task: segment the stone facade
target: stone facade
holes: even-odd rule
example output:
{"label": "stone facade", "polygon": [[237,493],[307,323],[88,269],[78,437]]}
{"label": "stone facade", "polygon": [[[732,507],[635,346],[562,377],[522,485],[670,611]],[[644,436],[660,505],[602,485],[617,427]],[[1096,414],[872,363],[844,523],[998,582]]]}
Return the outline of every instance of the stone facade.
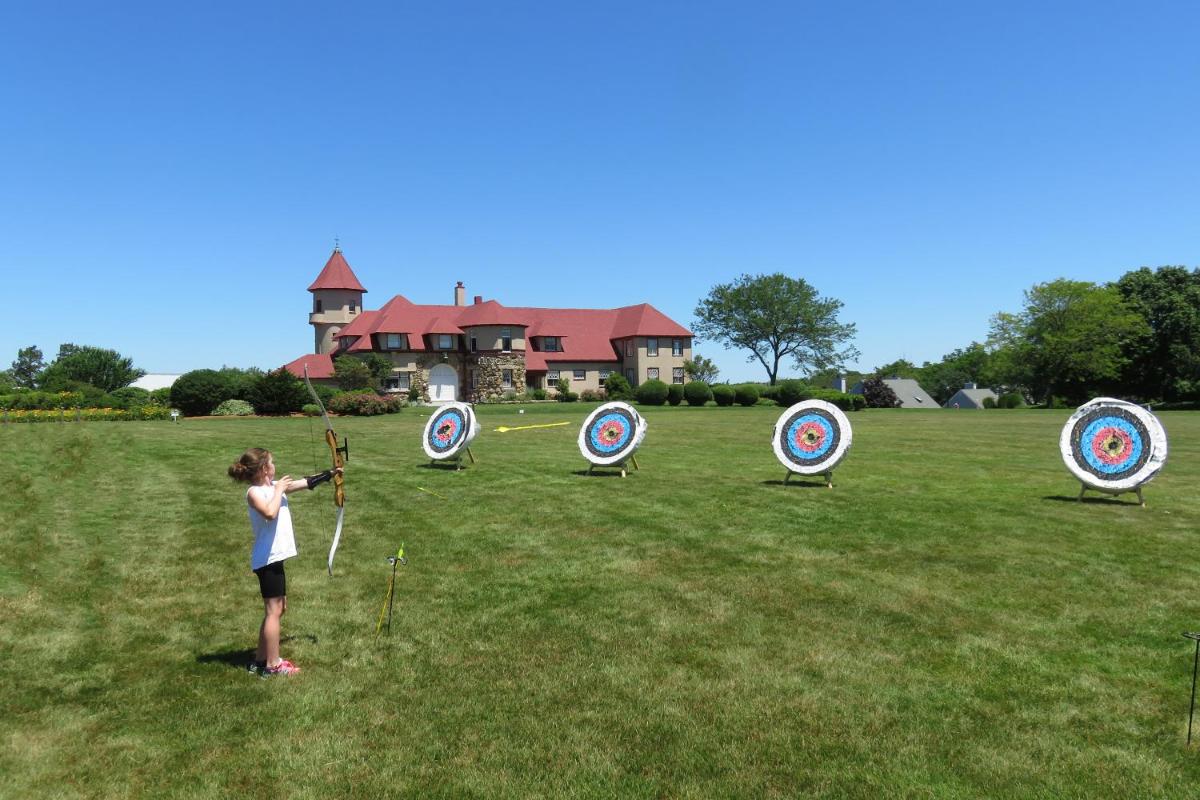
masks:
{"label": "stone facade", "polygon": [[[525,392],[525,362],[523,354],[481,355],[474,359],[474,364],[468,363],[468,369],[475,369],[475,386],[469,389],[468,396],[471,402],[484,402],[501,399],[508,390],[518,393]],[[503,370],[512,370],[510,385],[505,386]]]}

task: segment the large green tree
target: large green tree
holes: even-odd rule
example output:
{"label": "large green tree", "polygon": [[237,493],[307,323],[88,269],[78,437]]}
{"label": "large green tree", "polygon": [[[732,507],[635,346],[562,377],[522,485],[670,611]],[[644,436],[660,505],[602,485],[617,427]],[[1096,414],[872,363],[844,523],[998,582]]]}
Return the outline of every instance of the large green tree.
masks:
{"label": "large green tree", "polygon": [[127,386],[144,375],[145,371],[134,367],[131,359],[123,356],[114,350],[88,346],[63,345],[59,356],[39,377],[39,387],[49,391],[56,391],[68,387],[74,382],[86,383],[108,392]]}
{"label": "large green tree", "polygon": [[1059,279],[1034,286],[1025,292],[1025,306],[1020,313],[998,313],[992,319],[989,346],[992,350],[992,370],[996,380],[1006,386],[1023,388],[1032,398],[1045,400],[1058,396],[1072,403],[1082,402],[1097,393],[1117,389],[1119,379],[1128,362],[1127,344],[1146,334],[1147,326],[1142,317],[1128,306],[1115,286],[1099,286],[1090,282]]}
{"label": "large green tree", "polygon": [[719,374],[719,369],[713,361],[697,353],[693,359],[684,359],[683,368],[689,379],[710,384],[714,383]]}
{"label": "large green tree", "polygon": [[1127,363],[1123,374],[1122,384],[1129,392],[1142,399],[1180,400],[1200,396],[1200,270],[1190,270],[1181,266],[1164,266],[1155,270],[1145,267],[1126,273],[1114,284],[1127,305],[1145,320],[1147,327],[1143,334],[1128,340],[1126,350]]}
{"label": "large green tree", "polygon": [[969,346],[957,349],[946,355],[939,362],[925,362],[920,369],[918,379],[922,387],[942,405],[968,382],[984,385],[988,385],[990,357],[984,345],[973,341]]}
{"label": "large green tree", "polygon": [[747,360],[760,362],[768,374],[770,384],[777,383],[780,363],[789,356],[797,370],[804,372],[839,365],[857,356],[858,352],[850,343],[855,333],[854,324],[838,322],[838,314],[844,304],[834,298],[822,298],[815,288],[802,279],[776,273],[769,275],[742,275],[732,283],[715,285],[695,309],[696,331],[701,337],[720,342],[728,349],[745,349],[752,353]]}
{"label": "large green tree", "polygon": [[20,388],[33,389],[38,385],[38,380],[45,367],[42,351],[36,345],[19,349],[16,361],[12,363],[10,371],[14,383]]}

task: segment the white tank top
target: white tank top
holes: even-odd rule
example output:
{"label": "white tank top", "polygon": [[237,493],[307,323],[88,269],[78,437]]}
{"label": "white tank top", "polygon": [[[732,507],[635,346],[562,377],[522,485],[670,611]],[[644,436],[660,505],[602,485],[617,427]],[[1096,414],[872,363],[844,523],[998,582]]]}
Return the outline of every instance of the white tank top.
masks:
{"label": "white tank top", "polygon": [[297,553],[287,495],[282,495],[280,508],[274,520],[268,520],[250,504],[249,496],[251,492],[255,492],[265,501],[270,501],[273,491],[273,486],[251,486],[247,491],[248,512],[254,536],[250,562],[252,571],[267,565],[296,556]]}

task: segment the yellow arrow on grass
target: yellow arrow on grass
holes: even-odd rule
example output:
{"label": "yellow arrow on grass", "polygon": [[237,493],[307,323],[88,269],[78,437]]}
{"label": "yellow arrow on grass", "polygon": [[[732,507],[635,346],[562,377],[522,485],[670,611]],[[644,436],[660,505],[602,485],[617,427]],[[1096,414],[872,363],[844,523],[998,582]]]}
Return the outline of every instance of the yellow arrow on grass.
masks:
{"label": "yellow arrow on grass", "polygon": [[545,424],[538,424],[523,426],[512,427],[502,426],[495,429],[495,432],[506,432],[524,430],[539,428],[545,428],[569,425],[569,422],[563,421],[565,422],[560,422]]}
{"label": "yellow arrow on grass", "polygon": [[442,495],[422,487],[415,487],[420,491],[430,494],[442,500],[446,500],[446,498]]}

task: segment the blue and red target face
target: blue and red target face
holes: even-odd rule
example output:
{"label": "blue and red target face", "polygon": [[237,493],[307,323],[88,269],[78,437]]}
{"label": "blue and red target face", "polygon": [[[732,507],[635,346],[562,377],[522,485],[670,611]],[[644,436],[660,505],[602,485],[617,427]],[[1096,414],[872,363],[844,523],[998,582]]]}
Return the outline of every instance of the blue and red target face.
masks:
{"label": "blue and red target face", "polygon": [[467,423],[462,413],[457,409],[450,408],[440,411],[434,418],[429,430],[428,444],[436,452],[441,453],[451,450],[462,440],[467,430]]}
{"label": "blue and red target face", "polygon": [[798,412],[780,428],[780,448],[787,459],[800,466],[809,467],[819,466],[830,458],[837,450],[837,444],[841,434],[839,422],[830,414],[820,409],[809,408]]}
{"label": "blue and red target face", "polygon": [[585,438],[586,447],[591,453],[601,457],[610,457],[619,454],[634,442],[636,423],[629,413],[620,409],[614,409],[595,418],[588,427]]}
{"label": "blue and red target face", "polygon": [[1135,473],[1144,466],[1150,455],[1150,435],[1144,423],[1131,413],[1118,408],[1102,407],[1082,417],[1076,422],[1071,434],[1071,450],[1075,463],[1086,472],[1105,480],[1119,480]]}

